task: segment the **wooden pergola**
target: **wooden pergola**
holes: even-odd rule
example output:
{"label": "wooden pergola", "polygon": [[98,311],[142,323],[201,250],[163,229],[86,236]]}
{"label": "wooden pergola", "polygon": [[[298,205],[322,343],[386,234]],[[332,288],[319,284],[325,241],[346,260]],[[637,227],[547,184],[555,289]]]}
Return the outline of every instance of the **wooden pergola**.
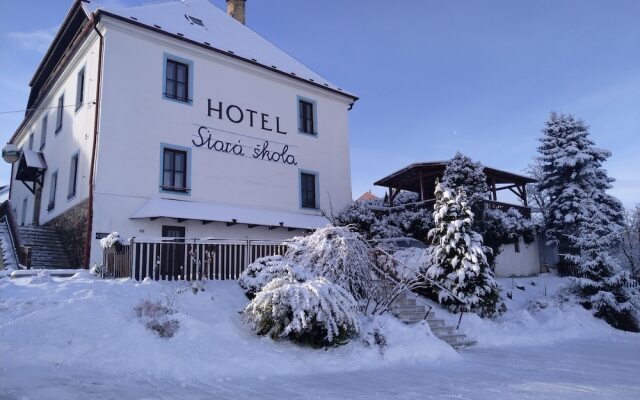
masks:
{"label": "wooden pergola", "polygon": [[[431,162],[414,163],[379,180],[374,183],[377,186],[388,187],[389,205],[392,206],[395,198],[402,190],[418,193],[420,197],[420,201],[426,201],[434,198],[435,184],[437,178],[441,180],[445,171],[448,161],[435,161]],[[524,207],[528,207],[526,189],[526,184],[536,182],[530,177],[488,167],[484,167],[484,172],[487,177],[487,183],[491,192],[491,200],[497,203],[497,192],[501,191],[508,190],[514,194],[521,200]]]}

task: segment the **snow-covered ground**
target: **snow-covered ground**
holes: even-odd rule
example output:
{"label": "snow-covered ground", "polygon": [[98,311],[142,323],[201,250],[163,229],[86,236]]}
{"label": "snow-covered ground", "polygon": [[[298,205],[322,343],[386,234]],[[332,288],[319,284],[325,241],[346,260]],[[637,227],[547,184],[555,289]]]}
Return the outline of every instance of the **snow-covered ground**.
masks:
{"label": "snow-covered ground", "polygon": [[[235,281],[208,282],[205,291],[194,295],[191,291],[177,295],[174,307],[179,311],[171,316],[181,323],[174,338],[162,339],[145,328],[132,309],[141,299],[162,300],[161,290],[171,291],[176,284],[158,283],[137,283],[130,280],[100,280],[82,272],[71,278],[0,278],[0,399],[100,399],[279,398],[467,398],[472,399],[557,398],[639,398],[640,335],[615,331],[579,307],[554,302],[552,296],[565,280],[549,276],[501,281],[505,289],[513,292],[513,300],[507,300],[509,311],[497,321],[487,321],[468,315],[463,316],[461,328],[479,344],[459,354],[427,333],[424,326],[406,327],[387,317],[379,320],[389,344],[383,353],[377,346],[366,347],[359,339],[343,347],[326,350],[314,350],[255,336],[241,321],[238,312],[248,302]],[[534,299],[538,299],[539,307],[529,306]],[[524,291],[514,288],[516,284],[524,286]]]}

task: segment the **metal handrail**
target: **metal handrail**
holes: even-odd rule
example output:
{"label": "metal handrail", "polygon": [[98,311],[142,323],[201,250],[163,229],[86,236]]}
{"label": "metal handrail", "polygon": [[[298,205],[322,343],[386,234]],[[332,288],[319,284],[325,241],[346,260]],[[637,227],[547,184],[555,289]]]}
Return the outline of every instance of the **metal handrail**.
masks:
{"label": "metal handrail", "polygon": [[19,269],[20,265],[20,262],[18,254],[16,250],[16,247],[14,239],[8,222],[6,216],[2,216],[0,219],[0,223],[2,223],[6,225],[8,234],[11,244],[11,246],[16,265]]}
{"label": "metal handrail", "polygon": [[[456,295],[448,289],[429,278],[425,275],[419,271],[415,271],[410,267],[396,258],[391,254],[384,250],[379,248],[373,248],[367,243],[370,249],[380,252],[390,258],[394,261],[408,269],[416,273],[431,284],[447,292],[456,300],[462,305],[466,305],[466,303]],[[372,263],[375,269],[382,273],[385,277],[393,283],[398,284],[395,278],[391,276],[387,273],[383,271],[379,271],[379,269],[376,265]],[[456,328],[457,331],[461,323],[462,317],[465,311],[463,307]],[[425,318],[428,316],[433,306],[426,304],[421,298],[417,297],[417,298],[430,308]],[[410,288],[409,291],[413,291]]]}

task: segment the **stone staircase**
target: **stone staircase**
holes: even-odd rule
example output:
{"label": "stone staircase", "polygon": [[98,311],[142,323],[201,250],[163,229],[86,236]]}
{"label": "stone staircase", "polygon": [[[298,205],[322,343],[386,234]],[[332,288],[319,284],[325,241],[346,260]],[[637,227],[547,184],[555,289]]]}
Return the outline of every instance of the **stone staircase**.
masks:
{"label": "stone staircase", "polygon": [[466,335],[457,332],[454,326],[445,325],[445,319],[436,319],[432,310],[427,316],[427,308],[423,305],[418,305],[415,295],[407,293],[403,293],[394,301],[392,312],[398,319],[407,324],[413,324],[418,323],[424,320],[428,323],[432,333],[437,337],[456,349],[463,349],[474,345],[478,342],[468,339]]}
{"label": "stone staircase", "polygon": [[31,269],[62,269],[73,268],[66,248],[62,242],[57,232],[53,229],[40,226],[19,226],[18,229],[23,244],[21,245],[31,247]]}

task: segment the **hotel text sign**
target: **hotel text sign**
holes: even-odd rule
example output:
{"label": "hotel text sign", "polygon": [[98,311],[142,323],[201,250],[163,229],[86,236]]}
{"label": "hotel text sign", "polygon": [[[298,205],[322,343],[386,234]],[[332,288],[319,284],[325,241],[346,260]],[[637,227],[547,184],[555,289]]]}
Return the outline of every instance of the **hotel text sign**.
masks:
{"label": "hotel text sign", "polygon": [[[296,155],[292,153],[292,146],[273,140],[266,140],[202,125],[197,125],[196,132],[193,136],[192,143],[195,147],[208,149],[214,151],[244,157],[289,165],[298,165]],[[209,98],[207,116],[221,120],[226,119],[235,124],[244,124],[268,132],[272,132],[283,135],[288,133],[282,130],[279,116],[272,117],[269,114],[231,104],[226,106],[221,102],[214,103]]]}

